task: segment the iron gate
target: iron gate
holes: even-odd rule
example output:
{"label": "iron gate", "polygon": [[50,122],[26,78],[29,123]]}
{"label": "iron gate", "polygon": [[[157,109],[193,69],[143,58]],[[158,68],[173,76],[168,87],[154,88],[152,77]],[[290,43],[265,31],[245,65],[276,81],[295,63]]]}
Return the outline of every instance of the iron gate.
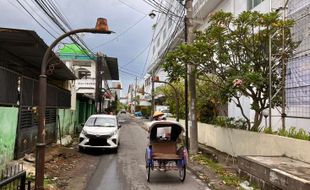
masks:
{"label": "iron gate", "polygon": [[30,190],[31,188],[31,181],[29,181],[26,183],[26,172],[27,171],[23,170],[23,165],[21,164],[16,164],[1,171],[0,176],[0,190],[26,190],[26,186],[27,184],[27,190]]}

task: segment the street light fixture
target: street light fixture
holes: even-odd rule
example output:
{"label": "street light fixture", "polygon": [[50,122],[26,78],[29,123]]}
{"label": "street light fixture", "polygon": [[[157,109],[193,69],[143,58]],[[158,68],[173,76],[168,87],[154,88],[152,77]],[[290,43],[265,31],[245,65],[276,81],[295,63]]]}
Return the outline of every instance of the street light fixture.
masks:
{"label": "street light fixture", "polygon": [[108,30],[107,20],[104,18],[97,18],[96,28],[88,28],[73,30],[66,33],[62,35],[58,38],[49,46],[44,55],[42,62],[41,69],[41,73],[39,77],[39,107],[38,105],[39,111],[39,123],[37,139],[36,150],[36,162],[35,185],[35,190],[44,190],[44,172],[45,150],[45,121],[46,101],[47,79],[46,70],[48,65],[48,61],[50,58],[52,50],[60,41],[69,36],[74,34],[81,33],[93,33],[110,34],[113,32]]}
{"label": "street light fixture", "polygon": [[155,15],[154,10],[152,10],[150,14],[149,12],[149,16],[152,20],[153,19],[156,17],[156,13]]}

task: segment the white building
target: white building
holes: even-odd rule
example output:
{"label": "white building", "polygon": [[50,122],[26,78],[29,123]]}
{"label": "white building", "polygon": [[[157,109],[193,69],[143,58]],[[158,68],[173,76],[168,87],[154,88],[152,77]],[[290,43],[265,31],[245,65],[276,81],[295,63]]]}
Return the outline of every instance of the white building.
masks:
{"label": "white building", "polygon": [[[75,44],[66,44],[63,48],[59,50],[59,55],[61,59],[65,62],[66,66],[74,72],[77,79],[70,83],[71,88],[71,109],[75,111],[77,100],[80,99],[76,96],[82,96],[89,99],[89,104],[94,104],[95,97],[96,81],[96,57],[92,57],[88,56],[86,52],[80,48]],[[111,72],[106,59],[103,59],[103,79],[111,79]],[[106,96],[103,102],[103,108],[107,108],[111,100],[110,96]],[[108,89],[108,83],[102,80],[102,88],[104,89]],[[105,91],[103,90],[102,94],[105,96]],[[118,79],[118,72],[117,77]]]}
{"label": "white building", "polygon": [[[298,40],[302,40],[301,44],[296,53],[296,54],[301,55],[301,51],[303,56],[295,56],[295,59],[291,59],[290,62],[299,62],[299,67],[294,69],[304,77],[301,82],[295,82],[295,86],[287,86],[287,111],[286,126],[289,127],[294,126],[303,128],[310,131],[309,123],[310,115],[310,86],[309,81],[310,73],[309,65],[310,63],[308,54],[310,49],[309,20],[310,0],[290,0],[288,6],[288,16],[294,19],[298,19],[294,28],[293,37]],[[160,13],[155,29],[154,38],[151,47],[151,55],[148,60],[150,64],[148,68],[148,73],[145,77],[145,88],[147,92],[151,93],[151,73],[155,76],[159,76],[160,80],[166,80],[167,76],[160,66],[162,63],[162,59],[167,49],[172,49],[183,41],[184,35],[183,30],[183,23],[176,28],[177,23],[173,22],[170,22],[169,16]],[[194,20],[199,20],[200,25],[195,23],[195,30],[203,30],[207,28],[208,24],[209,15],[220,10],[233,13],[235,15],[239,15],[242,11],[253,10],[265,13],[283,6],[285,2],[282,0],[193,0],[193,12]],[[254,117],[254,113],[250,108],[250,99],[244,98],[242,96],[241,100],[246,115],[253,121]],[[229,103],[228,108],[228,117],[242,118],[240,109],[236,107],[234,103]],[[272,125],[275,129],[281,127],[281,114],[276,110],[272,110]],[[294,98],[294,93],[292,93],[290,89],[298,86],[298,95],[300,100],[294,100],[298,101],[302,100],[307,106],[301,105],[301,102],[292,105],[289,98]],[[183,17],[182,13],[183,7],[179,6],[178,2],[174,0],[170,0],[166,6],[170,4],[173,8],[174,12]],[[295,81],[300,79],[297,74],[295,77]],[[304,65],[300,65],[301,60],[303,60]],[[288,79],[287,83],[291,81]],[[300,71],[304,68],[303,72]]]}

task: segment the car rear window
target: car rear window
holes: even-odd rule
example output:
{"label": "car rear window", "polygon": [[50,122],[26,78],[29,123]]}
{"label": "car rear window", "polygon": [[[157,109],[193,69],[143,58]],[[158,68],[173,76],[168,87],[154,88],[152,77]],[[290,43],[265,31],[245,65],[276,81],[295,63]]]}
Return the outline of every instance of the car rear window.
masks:
{"label": "car rear window", "polygon": [[100,127],[116,127],[116,119],[112,118],[96,117],[92,117],[88,119],[85,125],[89,126]]}

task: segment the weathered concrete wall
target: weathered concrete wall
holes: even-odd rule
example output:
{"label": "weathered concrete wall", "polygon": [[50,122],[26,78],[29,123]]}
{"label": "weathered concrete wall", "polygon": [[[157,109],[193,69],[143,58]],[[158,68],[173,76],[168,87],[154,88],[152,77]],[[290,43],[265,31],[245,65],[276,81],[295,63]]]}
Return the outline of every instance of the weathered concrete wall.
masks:
{"label": "weathered concrete wall", "polygon": [[[261,133],[235,129],[218,127],[211,125],[202,123],[198,123],[198,142],[214,148],[220,151],[227,153],[234,156],[249,155],[258,155],[279,156],[286,155],[286,156],[310,163],[310,141],[296,139]],[[179,122],[184,126],[184,119]]]}
{"label": "weathered concrete wall", "polygon": [[[67,109],[58,109],[59,121],[57,118],[57,129],[60,125],[61,136],[70,135],[68,134],[73,135],[75,131],[76,119],[76,112],[75,110]],[[59,138],[59,128],[57,131],[58,136]]]}
{"label": "weathered concrete wall", "polygon": [[13,159],[14,155],[14,150],[16,137],[16,133],[18,118],[18,108],[6,107],[0,107],[0,169],[4,167],[6,163],[10,161]]}

